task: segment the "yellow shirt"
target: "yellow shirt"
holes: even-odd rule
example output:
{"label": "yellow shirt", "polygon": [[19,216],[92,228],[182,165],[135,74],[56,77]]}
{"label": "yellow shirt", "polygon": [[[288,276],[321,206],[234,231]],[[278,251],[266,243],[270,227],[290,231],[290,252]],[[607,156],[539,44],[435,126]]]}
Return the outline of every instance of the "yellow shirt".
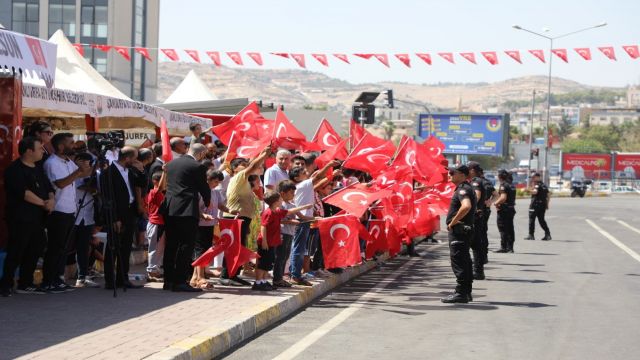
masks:
{"label": "yellow shirt", "polygon": [[[227,189],[227,208],[231,211],[238,210],[240,216],[251,218],[253,217],[255,210],[254,194],[248,180],[249,175],[245,169],[232,176]],[[235,216],[225,212],[224,216]]]}

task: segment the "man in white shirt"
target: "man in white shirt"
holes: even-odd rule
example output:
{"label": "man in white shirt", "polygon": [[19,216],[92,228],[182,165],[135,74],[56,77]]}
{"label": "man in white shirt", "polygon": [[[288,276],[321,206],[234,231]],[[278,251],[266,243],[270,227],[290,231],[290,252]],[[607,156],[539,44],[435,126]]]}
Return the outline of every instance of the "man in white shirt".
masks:
{"label": "man in white shirt", "polygon": [[282,149],[278,151],[276,155],[276,163],[264,172],[264,180],[265,192],[268,190],[276,190],[279,183],[285,180],[289,180],[288,171],[291,161],[291,153],[287,150]]}
{"label": "man in white shirt", "polygon": [[44,164],[45,173],[49,179],[55,191],[55,205],[53,211],[49,216],[47,228],[48,239],[43,266],[43,281],[42,286],[47,292],[56,293],[72,290],[60,277],[64,271],[66,249],[74,222],[77,209],[75,180],[89,176],[92,169],[89,161],[79,161],[77,166],[69,157],[73,152],[73,133],[58,133],[52,137],[51,141],[55,154],[49,157]]}

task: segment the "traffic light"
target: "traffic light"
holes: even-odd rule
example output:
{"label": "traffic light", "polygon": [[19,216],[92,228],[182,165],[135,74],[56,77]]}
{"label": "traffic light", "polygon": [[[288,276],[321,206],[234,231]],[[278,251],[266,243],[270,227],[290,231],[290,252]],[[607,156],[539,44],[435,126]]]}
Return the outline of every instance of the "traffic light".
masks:
{"label": "traffic light", "polygon": [[387,103],[387,107],[393,109],[394,107],[393,90],[391,89],[389,89],[385,91],[386,99]]}
{"label": "traffic light", "polygon": [[370,124],[374,124],[375,120],[375,106],[370,104],[364,105],[354,105],[352,108],[352,119],[359,123]]}

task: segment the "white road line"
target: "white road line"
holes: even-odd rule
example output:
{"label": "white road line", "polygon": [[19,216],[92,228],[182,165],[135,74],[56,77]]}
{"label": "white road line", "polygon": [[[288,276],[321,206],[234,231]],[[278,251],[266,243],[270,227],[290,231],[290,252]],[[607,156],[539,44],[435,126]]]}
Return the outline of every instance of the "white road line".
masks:
{"label": "white road line", "polygon": [[[272,359],[275,360],[287,360],[292,359],[301,353],[354,314],[366,304],[368,298],[370,298],[381,291],[394,281],[404,270],[415,263],[419,258],[412,258],[384,279],[377,283],[375,287],[363,295],[346,308],[287,349]],[[431,249],[441,246],[431,247]]]}
{"label": "white road line", "polygon": [[629,224],[623,221],[619,220],[617,220],[617,222],[631,230],[639,234],[640,234],[640,229],[638,229],[629,225]]}
{"label": "white road line", "polygon": [[604,230],[590,220],[589,219],[585,219],[586,222],[608,239],[614,244],[624,251],[632,257],[639,262],[640,262],[640,255],[638,254]]}

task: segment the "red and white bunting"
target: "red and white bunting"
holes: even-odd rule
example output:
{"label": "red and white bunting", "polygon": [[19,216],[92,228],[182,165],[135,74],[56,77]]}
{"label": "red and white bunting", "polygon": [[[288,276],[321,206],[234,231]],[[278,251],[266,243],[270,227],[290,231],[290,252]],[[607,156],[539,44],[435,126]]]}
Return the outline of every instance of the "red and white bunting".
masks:
{"label": "red and white bunting", "polygon": [[369,60],[367,59],[369,59],[375,55],[371,53],[356,53],[352,55],[354,55],[361,58]]}
{"label": "red and white bunting", "polygon": [[475,58],[475,54],[472,52],[462,52],[464,53],[460,53],[460,57],[461,56],[470,62],[474,64],[477,64]]}
{"label": "red and white bunting", "polygon": [[432,59],[430,54],[428,53],[416,53],[416,56],[422,60],[429,65],[432,65]]}
{"label": "red and white bunting", "polygon": [[612,60],[617,60],[615,54],[614,48],[611,46],[607,46],[605,47],[599,47],[598,49],[607,57]]}
{"label": "red and white bunting", "polygon": [[172,49],[160,49],[170,60],[175,61],[179,61],[179,58],[177,53],[176,50]]}
{"label": "red and white bunting", "polygon": [[542,50],[529,50],[530,53],[537,58],[542,62],[545,63],[544,51]]}
{"label": "red and white bunting", "polygon": [[310,55],[315,58],[315,59],[323,65],[323,66],[328,67],[328,59],[326,55],[324,54],[319,54],[315,53]]}
{"label": "red and white bunting", "polygon": [[141,47],[136,47],[135,46],[134,51],[138,53],[148,60],[148,61],[152,61],[151,57],[150,56],[149,51],[147,48]]}
{"label": "red and white bunting", "polygon": [[405,65],[408,67],[411,67],[409,54],[395,54],[395,57]]}
{"label": "red and white bunting", "polygon": [[288,59],[289,57],[289,53],[275,53],[273,52],[270,54],[281,57],[286,58]]}
{"label": "red and white bunting", "polygon": [[494,65],[498,64],[498,60],[497,53],[494,51],[489,51],[485,52],[481,52],[481,53],[486,60],[492,65]]}
{"label": "red and white bunting", "polygon": [[574,49],[583,59],[587,60],[591,60],[592,58],[591,52],[589,48],[576,48]]}
{"label": "red and white bunting", "polygon": [[438,55],[444,59],[452,64],[456,63],[454,61],[453,53],[449,52],[439,52]]}
{"label": "red and white bunting", "polygon": [[120,46],[113,46],[114,50],[119,54],[126,60],[129,61],[131,60],[129,49],[128,47]]}
{"label": "red and white bunting", "polygon": [[390,67],[389,62],[388,55],[386,54],[374,54],[374,57],[384,65],[387,67]]}
{"label": "red and white bunting", "polygon": [[335,57],[348,64],[350,64],[347,54],[333,54]]}
{"label": "red and white bunting", "polygon": [[522,63],[519,50],[508,50],[504,52],[506,53],[506,54],[519,63],[522,64]]}
{"label": "red and white bunting", "polygon": [[627,46],[622,46],[625,52],[633,59],[638,59],[640,56],[640,50],[638,46],[639,45],[629,45]]}
{"label": "red and white bunting", "polygon": [[76,43],[72,45],[74,46],[74,47],[78,52],[81,56],[84,56],[84,49],[83,44],[77,43]]}
{"label": "red and white bunting", "polygon": [[206,51],[206,53],[210,58],[215,65],[217,66],[221,66],[221,60],[220,53],[217,51]]}
{"label": "red and white bunting", "polygon": [[262,66],[263,64],[263,62],[261,54],[257,52],[248,52],[247,55],[258,65]]}
{"label": "red and white bunting", "polygon": [[238,65],[242,66],[243,64],[243,62],[241,56],[239,52],[226,52],[227,56],[235,63]]}
{"label": "red and white bunting", "polygon": [[200,63],[201,63],[198,51],[196,50],[190,50],[186,49],[184,50],[195,62]]}
{"label": "red and white bunting", "polygon": [[568,63],[567,50],[565,49],[552,49],[551,52],[566,63]]}
{"label": "red and white bunting", "polygon": [[297,53],[295,54],[292,53],[291,55],[290,53],[291,59],[292,57],[301,68],[306,68],[305,58],[304,54]]}
{"label": "red and white bunting", "polygon": [[108,45],[96,44],[92,44],[91,47],[97,49],[98,49],[104,52],[108,52],[111,50],[112,46]]}

